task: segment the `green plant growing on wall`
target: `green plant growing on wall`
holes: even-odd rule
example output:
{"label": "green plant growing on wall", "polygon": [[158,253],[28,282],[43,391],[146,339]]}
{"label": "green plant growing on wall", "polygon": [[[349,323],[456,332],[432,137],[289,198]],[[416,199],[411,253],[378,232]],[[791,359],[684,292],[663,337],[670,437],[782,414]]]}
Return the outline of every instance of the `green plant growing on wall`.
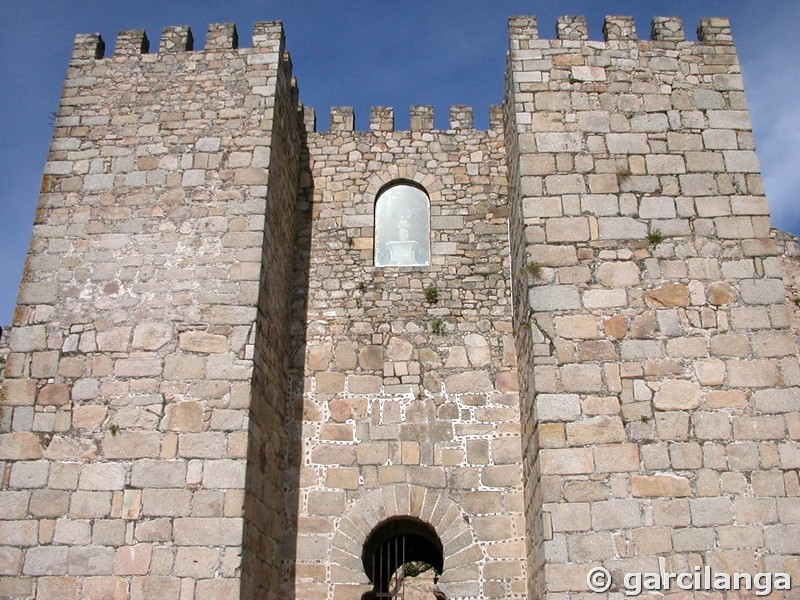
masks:
{"label": "green plant growing on wall", "polygon": [[114,437],[115,437],[119,431],[119,429],[117,425],[112,423],[109,427],[109,430],[113,438]]}
{"label": "green plant growing on wall", "polygon": [[367,289],[367,287],[364,281],[358,281],[355,288],[355,292],[353,298],[357,307],[361,307],[364,299],[364,295]]}
{"label": "green plant growing on wall", "polygon": [[616,174],[619,182],[628,179],[631,175],[630,167],[626,164],[617,166]]}
{"label": "green plant growing on wall", "polygon": [[436,335],[440,335],[444,333],[445,329],[445,323],[443,319],[436,317],[431,323],[431,327],[432,333]]}
{"label": "green plant growing on wall", "polygon": [[411,578],[419,576],[421,574],[433,569],[431,565],[425,562],[419,561],[414,561],[403,564],[404,576]]}
{"label": "green plant growing on wall", "polygon": [[535,279],[539,279],[542,274],[542,265],[535,261],[531,261],[525,266],[525,271]]}
{"label": "green plant growing on wall", "polygon": [[430,304],[435,304],[438,302],[440,295],[440,290],[435,284],[431,284],[425,288],[424,292],[426,301]]}
{"label": "green plant growing on wall", "polygon": [[648,245],[652,246],[656,246],[664,240],[664,234],[658,229],[656,229],[647,234]]}

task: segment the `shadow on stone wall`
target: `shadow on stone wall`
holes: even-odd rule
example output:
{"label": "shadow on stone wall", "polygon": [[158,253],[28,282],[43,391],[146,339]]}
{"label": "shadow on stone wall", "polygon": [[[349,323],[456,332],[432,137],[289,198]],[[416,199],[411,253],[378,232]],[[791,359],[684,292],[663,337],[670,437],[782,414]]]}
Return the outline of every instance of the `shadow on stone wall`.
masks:
{"label": "shadow on stone wall", "polygon": [[301,143],[299,186],[297,203],[294,263],[292,277],[291,320],[290,324],[287,429],[287,451],[284,482],[287,530],[286,528],[282,557],[284,578],[281,598],[292,600],[297,596],[295,591],[300,471],[303,463],[302,450],[302,427],[305,351],[309,288],[308,284],[312,231],[313,179],[310,173],[309,154],[304,131]]}

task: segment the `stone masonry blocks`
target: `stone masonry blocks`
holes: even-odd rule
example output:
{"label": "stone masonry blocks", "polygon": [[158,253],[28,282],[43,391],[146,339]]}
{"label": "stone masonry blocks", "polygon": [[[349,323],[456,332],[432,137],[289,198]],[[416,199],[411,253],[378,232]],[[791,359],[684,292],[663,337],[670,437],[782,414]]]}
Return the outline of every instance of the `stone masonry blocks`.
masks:
{"label": "stone masonry blocks", "polygon": [[[333,108],[330,130],[316,133],[313,110],[301,107],[280,22],[256,23],[250,48],[239,48],[234,24],[209,25],[205,50],[193,51],[189,27],[166,27],[153,55],[143,31],[121,32],[108,59],[99,35],[77,36],[48,158],[30,254],[13,324],[0,339],[0,458],[6,471],[0,491],[0,596],[33,598],[357,598],[372,589],[362,558],[364,543],[377,526],[401,518],[429,524],[443,546],[444,569],[438,583],[449,598],[551,599],[585,595],[588,565],[604,566],[616,575],[665,567],[679,573],[702,563],[720,571],[796,570],[800,453],[800,370],[797,359],[797,243],[771,228],[728,20],[703,19],[696,42],[686,41],[680,18],[655,17],[650,40],[637,40],[632,18],[609,16],[603,26],[605,42],[589,41],[585,18],[561,17],[553,40],[540,40],[535,17],[510,18],[505,104],[491,109],[489,130],[475,130],[470,106],[451,106],[446,127],[435,128],[432,106],[412,106],[410,131],[394,131],[392,108],[373,107],[367,131],[355,131],[353,108]],[[428,202],[430,265],[376,267],[375,198],[398,183],[416,188]],[[395,220],[392,241],[410,242]]]}

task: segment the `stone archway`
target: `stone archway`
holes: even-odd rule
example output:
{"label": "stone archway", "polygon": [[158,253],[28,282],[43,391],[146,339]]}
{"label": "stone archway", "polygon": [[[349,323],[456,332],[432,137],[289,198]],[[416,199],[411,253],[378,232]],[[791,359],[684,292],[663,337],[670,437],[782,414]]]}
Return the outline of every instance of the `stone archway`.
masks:
{"label": "stone archway", "polygon": [[385,594],[390,593],[405,598],[406,583],[423,573],[431,571],[439,575],[443,570],[443,546],[434,529],[421,520],[408,516],[389,518],[374,528],[365,542],[362,556],[363,566],[374,587],[374,592]]}
{"label": "stone archway", "polygon": [[443,546],[444,564],[443,571],[438,583],[440,589],[449,597],[459,596],[454,589],[452,594],[447,587],[467,581],[480,581],[480,563],[484,557],[472,528],[468,524],[462,511],[453,501],[440,491],[407,484],[399,484],[374,490],[352,504],[341,518],[331,546],[331,580],[334,585],[370,584],[362,564],[363,545],[374,528],[391,517],[413,517],[426,523],[435,530]]}

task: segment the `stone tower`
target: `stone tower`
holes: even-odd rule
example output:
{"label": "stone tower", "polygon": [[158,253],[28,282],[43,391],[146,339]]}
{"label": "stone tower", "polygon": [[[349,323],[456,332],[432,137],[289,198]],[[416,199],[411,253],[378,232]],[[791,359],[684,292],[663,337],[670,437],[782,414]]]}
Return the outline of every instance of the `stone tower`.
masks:
{"label": "stone tower", "polygon": [[[489,130],[475,130],[470,107],[452,107],[448,130],[435,130],[430,106],[411,107],[411,131],[394,131],[392,108],[372,108],[369,131],[355,131],[352,109],[334,108],[329,131],[316,131],[314,112],[300,106],[280,23],[258,23],[249,48],[240,48],[234,25],[211,25],[204,50],[194,52],[188,27],[167,27],[154,54],[143,31],[121,32],[109,58],[98,35],[78,36],[61,100],[1,384],[0,598],[356,600],[384,590],[405,560],[432,564],[445,598],[557,599],[611,596],[588,592],[587,573],[606,567],[620,592],[626,574],[643,572],[788,573],[800,579],[800,366],[780,264],[788,243],[771,231],[737,59],[727,20],[705,19],[689,42],[678,19],[655,18],[650,40],[637,40],[632,18],[607,17],[603,42],[589,41],[582,17],[559,18],[555,40],[539,40],[535,18],[511,18],[504,106],[491,108]],[[712,590],[708,598],[739,597]]]}

